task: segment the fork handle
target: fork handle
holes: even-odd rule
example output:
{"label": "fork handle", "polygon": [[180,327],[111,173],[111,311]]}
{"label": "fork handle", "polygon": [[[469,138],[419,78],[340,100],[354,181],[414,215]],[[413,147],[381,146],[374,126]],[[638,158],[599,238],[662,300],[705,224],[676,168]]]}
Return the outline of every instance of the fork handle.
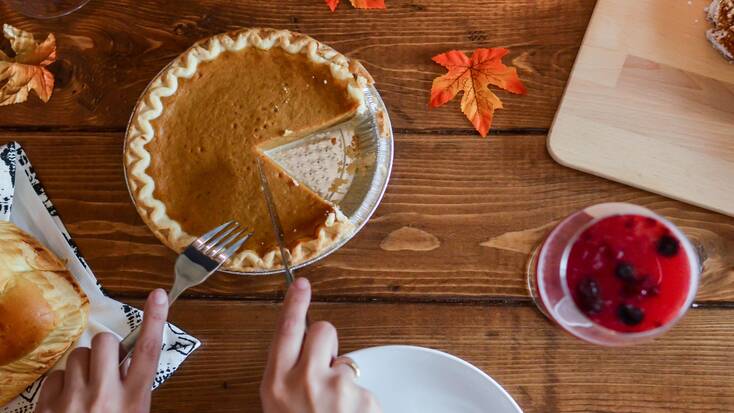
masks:
{"label": "fork handle", "polygon": [[141,326],[137,325],[120,343],[120,361],[119,365],[123,366],[130,357],[133,349],[139,337],[141,330]]}
{"label": "fork handle", "polygon": [[[131,356],[136,343],[142,331],[142,322],[132,330],[120,343],[120,359],[119,365],[123,366]],[[184,290],[184,289],[177,287],[174,282],[173,288],[168,293],[168,307],[170,308]]]}

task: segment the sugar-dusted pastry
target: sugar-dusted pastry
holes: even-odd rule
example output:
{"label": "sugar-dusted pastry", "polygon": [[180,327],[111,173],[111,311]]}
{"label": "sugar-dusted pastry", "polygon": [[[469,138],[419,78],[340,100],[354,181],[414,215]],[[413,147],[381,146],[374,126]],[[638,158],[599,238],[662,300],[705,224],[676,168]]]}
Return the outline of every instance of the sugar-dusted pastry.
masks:
{"label": "sugar-dusted pastry", "polygon": [[11,223],[0,221],[0,406],[9,402],[53,366],[78,338],[86,327],[89,303],[88,299],[62,262],[51,252],[32,237]]}

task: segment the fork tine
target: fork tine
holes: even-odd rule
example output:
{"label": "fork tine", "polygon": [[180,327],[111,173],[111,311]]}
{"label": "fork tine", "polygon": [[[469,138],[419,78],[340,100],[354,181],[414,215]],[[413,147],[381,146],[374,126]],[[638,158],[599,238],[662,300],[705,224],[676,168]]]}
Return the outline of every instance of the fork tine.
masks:
{"label": "fork tine", "polygon": [[233,226],[220,234],[218,234],[215,238],[208,242],[203,246],[202,251],[205,254],[207,254],[213,249],[220,245],[221,241],[227,237],[231,233],[239,229],[241,224],[235,222]]}
{"label": "fork tine", "polygon": [[208,252],[207,251],[207,255],[213,257],[223,251],[229,243],[230,243],[247,230],[245,229],[237,232],[225,240],[222,241],[213,247],[213,249]]}
{"label": "fork tine", "polygon": [[[212,251],[206,255],[208,255],[213,258],[218,259],[225,260],[229,258],[229,256],[222,255],[231,249],[231,246],[237,244],[243,240],[236,241],[242,234],[246,232],[246,228],[245,230],[240,231],[223,242],[220,245],[215,251]],[[248,232],[243,238],[245,242],[252,234],[252,232]]]}
{"label": "fork tine", "polygon": [[225,260],[230,258],[235,252],[239,250],[242,245],[248,240],[250,239],[253,234],[253,232],[249,232],[242,238],[238,241],[237,241],[223,252],[222,255],[223,255]]}
{"label": "fork tine", "polygon": [[225,228],[232,224],[235,221],[230,220],[206,233],[195,240],[201,245],[207,244],[206,243]]}

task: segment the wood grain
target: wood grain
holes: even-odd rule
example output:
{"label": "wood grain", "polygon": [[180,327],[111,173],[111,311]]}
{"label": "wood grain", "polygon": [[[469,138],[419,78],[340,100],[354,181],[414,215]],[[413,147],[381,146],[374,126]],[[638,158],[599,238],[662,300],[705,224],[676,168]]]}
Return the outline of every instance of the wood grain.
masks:
{"label": "wood grain", "polygon": [[499,92],[507,108],[497,113],[494,128],[548,128],[556,108],[594,4],[594,0],[517,0],[509,2],[500,0],[395,0],[390,2],[388,11],[364,11],[343,7],[332,14],[322,1],[281,0],[274,2],[250,0],[107,0],[92,2],[80,11],[64,18],[45,21],[25,19],[0,2],[0,14],[5,22],[39,34],[51,31],[57,35],[60,61],[52,66],[57,78],[57,85],[50,102],[44,106],[34,97],[28,103],[0,109],[0,126],[7,128],[124,128],[139,94],[157,72],[195,41],[214,34],[244,26],[265,26],[301,31],[327,43],[351,57],[361,60],[374,77],[389,108],[394,127],[401,129],[426,130],[459,128],[471,133],[471,125],[460,113],[458,100],[438,109],[428,110],[429,91],[432,79],[444,71],[429,58],[452,48],[469,51],[479,47],[507,46],[512,50],[508,63],[515,59],[530,93],[525,97]]}
{"label": "wood grain", "polygon": [[[693,309],[678,326],[656,342],[631,348],[609,349],[588,345],[566,334],[550,323],[536,309],[528,307],[391,304],[316,304],[312,311],[313,319],[329,319],[338,329],[342,353],[373,346],[396,344],[410,344],[436,348],[456,355],[478,366],[505,387],[526,413],[539,412],[722,412],[734,408],[734,362],[730,356],[734,348],[730,333],[734,327],[733,309]],[[186,300],[175,305],[172,320],[202,340],[204,344],[153,397],[153,412],[199,412],[214,409],[219,412],[259,412],[258,387],[278,307],[274,304],[250,304],[218,301],[206,302]]]}
{"label": "wood grain", "polygon": [[[527,299],[524,269],[529,253],[556,221],[583,207],[599,202],[622,201],[645,205],[672,219],[695,240],[705,261],[705,271],[698,300],[705,302],[734,302],[734,219],[558,166],[547,155],[544,136],[497,136],[487,140],[467,136],[397,135],[396,155],[392,179],[381,205],[367,226],[340,251],[309,268],[298,272],[312,279],[318,297],[325,300],[361,300],[470,301],[512,298]],[[171,283],[174,254],[156,240],[137,215],[128,196],[121,167],[122,133],[90,134],[0,133],[0,140],[18,139],[25,147],[62,218],[103,285],[115,295],[140,296],[155,287],[166,287]],[[247,277],[219,274],[189,293],[195,295],[223,295],[242,298],[273,298],[282,295],[281,277]]]}

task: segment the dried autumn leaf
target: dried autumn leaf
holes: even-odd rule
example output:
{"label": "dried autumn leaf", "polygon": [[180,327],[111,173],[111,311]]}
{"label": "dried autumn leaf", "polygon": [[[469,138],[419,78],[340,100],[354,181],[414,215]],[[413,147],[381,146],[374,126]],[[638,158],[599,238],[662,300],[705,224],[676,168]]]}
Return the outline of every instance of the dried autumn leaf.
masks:
{"label": "dried autumn leaf", "polygon": [[336,9],[338,5],[340,0],[325,0],[326,2],[326,3],[332,12],[334,12]]}
{"label": "dried autumn leaf", "polygon": [[386,8],[384,0],[350,0],[353,7],[363,9],[384,9]]}
{"label": "dried autumn leaf", "polygon": [[9,25],[3,24],[3,36],[8,39],[15,54],[12,59],[0,50],[0,85],[0,105],[7,105],[26,101],[31,90],[35,91],[36,95],[45,103],[49,100],[53,90],[54,80],[53,74],[46,67],[56,60],[56,44],[54,35],[50,34],[43,42],[39,43],[34,40],[33,35]]}
{"label": "dried autumn leaf", "polygon": [[[353,7],[361,9],[384,9],[386,8],[384,0],[350,0]],[[324,0],[332,12],[336,10],[340,0]]]}
{"label": "dried autumn leaf", "polygon": [[494,110],[503,108],[502,101],[489,89],[489,85],[494,85],[513,93],[520,94],[526,94],[526,89],[520,80],[514,67],[509,67],[503,64],[501,60],[509,51],[504,48],[478,48],[469,59],[464,52],[453,50],[433,57],[432,60],[448,69],[448,73],[434,79],[431,90],[430,107],[434,108],[442,105],[454,98],[460,90],[464,92],[461,103],[461,109],[482,137],[486,137],[491,126]]}

